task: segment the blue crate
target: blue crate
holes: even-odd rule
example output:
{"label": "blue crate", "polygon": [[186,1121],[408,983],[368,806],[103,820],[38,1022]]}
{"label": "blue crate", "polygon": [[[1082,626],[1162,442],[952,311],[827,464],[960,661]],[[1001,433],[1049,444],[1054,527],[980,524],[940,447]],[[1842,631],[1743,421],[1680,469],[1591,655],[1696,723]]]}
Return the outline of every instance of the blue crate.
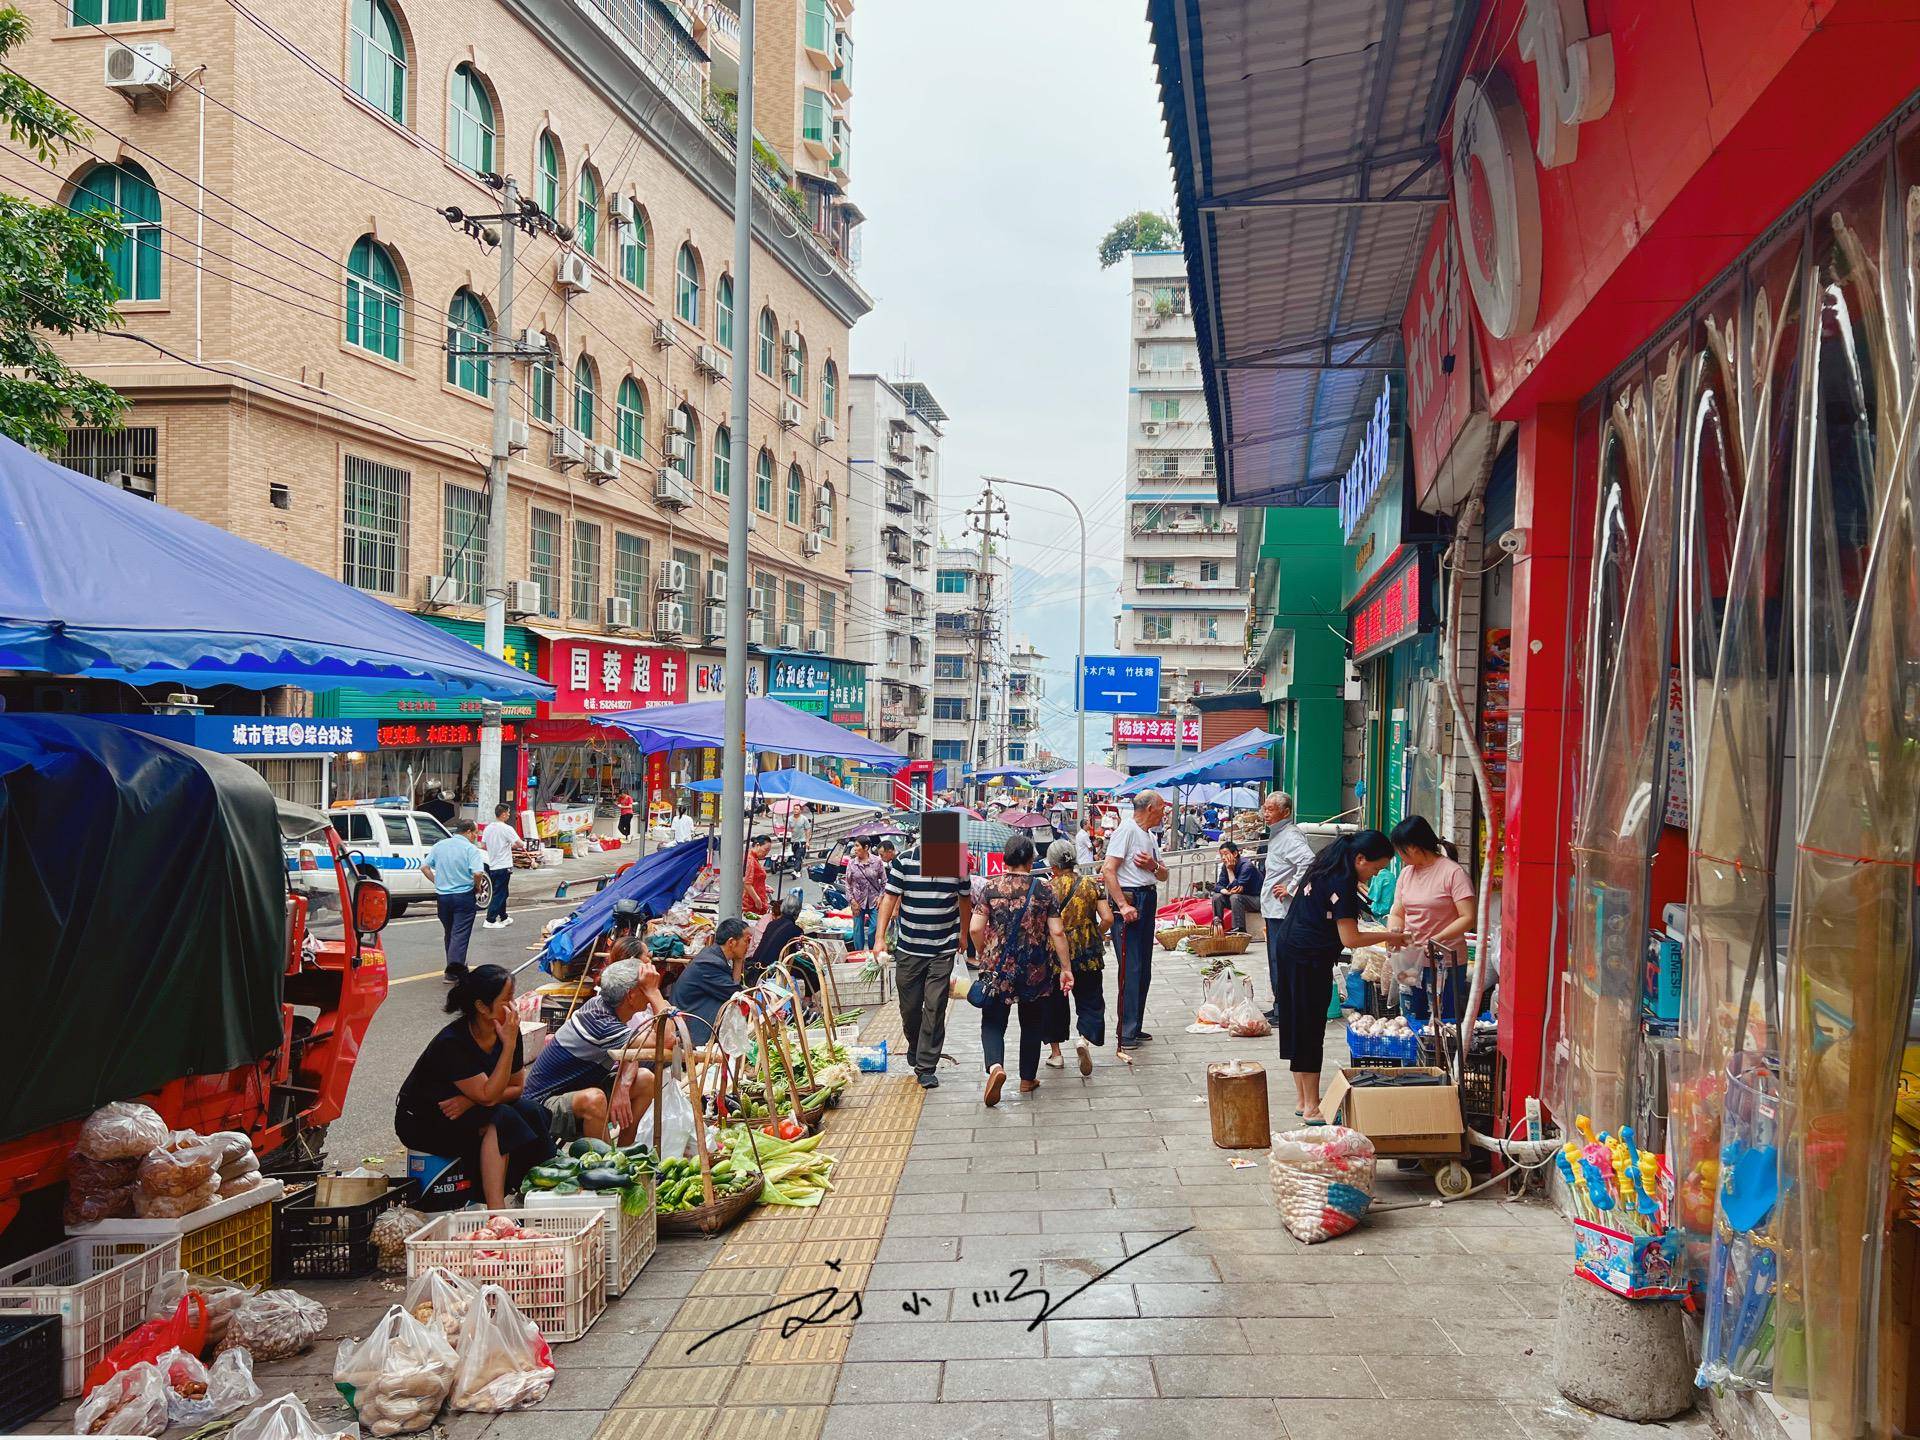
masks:
{"label": "blue crate", "polygon": [[1414,1064],[1418,1056],[1418,1041],[1416,1036],[1377,1037],[1365,1036],[1347,1026],[1346,1037],[1350,1055],[1356,1063],[1388,1061],[1408,1065]]}

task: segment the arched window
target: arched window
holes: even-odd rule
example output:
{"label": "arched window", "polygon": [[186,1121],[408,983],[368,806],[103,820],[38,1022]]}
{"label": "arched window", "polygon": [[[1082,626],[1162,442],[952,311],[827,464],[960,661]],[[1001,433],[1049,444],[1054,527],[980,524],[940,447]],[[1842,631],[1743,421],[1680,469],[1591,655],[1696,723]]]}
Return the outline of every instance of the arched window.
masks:
{"label": "arched window", "polygon": [[669,432],[669,463],[690,481],[696,476],[698,467],[697,456],[698,426],[694,414],[689,406],[682,404],[675,411],[682,432],[677,436]]}
{"label": "arched window", "polygon": [[490,321],[482,302],[469,290],[462,288],[456,292],[449,307],[447,374],[448,382],[475,395],[486,396],[489,391],[490,380],[489,361],[482,352],[490,348]]}
{"label": "arched window", "polygon": [[835,523],[835,492],[830,484],[823,484],[820,489],[818,530],[824,538],[830,540],[834,537]]}
{"label": "arched window", "polygon": [[574,427],[585,438],[591,440],[595,433],[596,391],[597,387],[595,367],[590,358],[583,352],[576,362],[574,378]]}
{"label": "arched window", "polygon": [[774,460],[770,451],[763,449],[757,457],[755,475],[755,509],[761,513],[771,515],[773,506],[774,474]]}
{"label": "arched window", "polygon": [[577,192],[577,210],[575,230],[575,240],[581,251],[591,258],[598,258],[597,243],[600,224],[600,185],[592,168],[582,167]]}
{"label": "arched window", "polygon": [[789,394],[796,399],[804,399],[806,392],[807,348],[803,337],[798,337],[796,331],[797,345],[786,361],[787,366],[786,385]]}
{"label": "arched window", "polygon": [[529,371],[529,413],[531,419],[550,425],[554,422],[557,381],[558,359],[553,340],[549,337],[545,342],[548,348],[531,363]]}
{"label": "arched window", "polygon": [[551,217],[558,217],[561,193],[561,174],[559,145],[551,131],[543,131],[539,138],[536,153],[536,178],[535,199],[539,208]]}
{"label": "arched window", "polygon": [[644,290],[648,284],[650,232],[646,214],[637,201],[632,201],[629,213],[630,223],[622,228],[621,245],[621,274],[627,282]]}
{"label": "arched window", "polygon": [[758,344],[757,367],[761,374],[770,377],[775,375],[778,344],[778,325],[773,310],[763,307],[758,320]]}
{"label": "arched window", "polygon": [[731,494],[731,434],[728,426],[718,426],[715,433],[712,472],[713,491],[717,495],[725,497]]}
{"label": "arched window", "polygon": [[700,319],[700,277],[698,256],[690,245],[683,243],[678,253],[676,264],[676,289],[675,312],[679,319],[688,324],[698,326]]}
{"label": "arched window", "polygon": [[386,0],[352,0],[350,19],[349,62],[348,82],[353,92],[396,123],[406,123],[406,50],[399,26]]}
{"label": "arched window", "polygon": [[616,440],[620,452],[629,458],[642,461],[645,457],[645,437],[646,405],[644,392],[634,377],[628,376],[622,380],[617,396],[616,411]]}
{"label": "arched window", "polygon": [[805,510],[805,480],[798,463],[791,464],[787,478],[786,517],[788,523],[797,526],[803,525]]}
{"label": "arched window", "polygon": [[830,357],[823,367],[821,378],[820,405],[823,418],[832,421],[837,421],[838,370],[834,361]]}
{"label": "arched window", "polygon": [[455,163],[477,174],[492,173],[498,129],[494,107],[483,83],[470,65],[463,63],[454,70],[450,88],[449,109],[449,155]]}
{"label": "arched window", "polygon": [[120,299],[129,300],[154,300],[161,297],[161,210],[158,194],[144,169],[131,162],[119,165],[100,164],[88,169],[73,198],[70,209],[80,213],[105,213],[115,216],[120,230],[119,238],[108,243],[106,254]]}
{"label": "arched window", "polygon": [[730,275],[722,275],[716,288],[715,332],[717,345],[730,353],[734,348],[734,284]]}
{"label": "arched window", "polygon": [[397,363],[400,358],[403,309],[402,290],[398,269],[386,248],[370,236],[363,236],[350,251],[346,292],[346,342]]}

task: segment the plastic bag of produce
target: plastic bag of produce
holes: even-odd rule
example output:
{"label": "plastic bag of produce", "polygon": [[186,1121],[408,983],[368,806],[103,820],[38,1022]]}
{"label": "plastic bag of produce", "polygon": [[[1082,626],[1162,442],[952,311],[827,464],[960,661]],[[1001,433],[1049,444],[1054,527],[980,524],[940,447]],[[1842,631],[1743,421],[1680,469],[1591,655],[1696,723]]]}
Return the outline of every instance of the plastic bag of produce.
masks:
{"label": "plastic bag of produce", "polygon": [[951,999],[967,1000],[974,980],[962,953],[956,953],[951,973],[949,994]]}
{"label": "plastic bag of produce", "polygon": [[141,1160],[131,1157],[109,1160],[97,1160],[76,1151],[68,1160],[68,1189],[63,1211],[64,1224],[71,1226],[91,1223],[110,1218],[131,1217],[134,1212],[135,1183]]}
{"label": "plastic bag of produce", "polygon": [[659,1095],[661,1136],[658,1152],[662,1157],[685,1157],[694,1154],[697,1119],[685,1090],[678,1077],[670,1074],[662,1082]]}
{"label": "plastic bag of produce", "polygon": [[186,1216],[214,1202],[220,1195],[218,1176],[210,1178],[198,1187],[183,1193],[153,1194],[136,1185],[133,1196],[134,1213],[140,1218],[161,1219],[174,1219]]}
{"label": "plastic bag of produce", "polygon": [[1274,1202],[1288,1231],[1304,1243],[1316,1243],[1348,1233],[1357,1226],[1372,1203],[1376,1160],[1372,1142],[1359,1132],[1343,1126],[1319,1126],[1271,1136],[1270,1183]]}
{"label": "plastic bag of produce", "polygon": [[371,1228],[370,1237],[377,1251],[379,1272],[385,1274],[402,1274],[407,1270],[406,1240],[427,1223],[423,1215],[405,1206],[395,1206],[376,1217]]}
{"label": "plastic bag of produce", "polygon": [[435,1265],[410,1281],[401,1303],[416,1320],[437,1330],[456,1353],[461,1350],[461,1335],[480,1293],[472,1282]]}
{"label": "plastic bag of produce", "polygon": [[171,1133],[161,1115],[145,1104],[115,1101],[101,1107],[83,1122],[76,1138],[75,1150],[94,1160],[140,1159],[168,1142]]}
{"label": "plastic bag of produce", "polygon": [[302,1402],[290,1393],[278,1397],[250,1413],[234,1426],[226,1440],[359,1440],[357,1428],[349,1427],[337,1432],[327,1432],[312,1419]]}
{"label": "plastic bag of produce", "polygon": [[256,1364],[289,1358],[308,1349],[327,1326],[327,1312],[325,1306],[290,1289],[268,1290],[247,1298],[233,1310],[219,1348],[223,1351],[241,1346],[249,1350]]}
{"label": "plastic bag of produce", "polygon": [[92,1390],[77,1409],[74,1421],[75,1432],[84,1435],[161,1435],[168,1426],[168,1389],[162,1371],[153,1363],[142,1363],[116,1373]]}
{"label": "plastic bag of produce", "polygon": [[169,1143],[148,1153],[141,1161],[136,1178],[140,1189],[148,1197],[183,1196],[200,1190],[211,1183],[217,1191],[218,1181],[217,1171],[221,1155],[220,1149],[190,1132],[179,1132]]}
{"label": "plastic bag of produce", "polygon": [[206,1308],[205,1329],[208,1342],[216,1343],[223,1339],[233,1312],[255,1292],[235,1285],[224,1279],[181,1270],[170,1270],[163,1273],[149,1300],[148,1319],[157,1320],[173,1316],[190,1291],[198,1294]]}
{"label": "plastic bag of produce", "polygon": [[456,1411],[495,1412],[536,1404],[546,1396],[555,1375],[549,1344],[500,1287],[489,1284],[480,1290],[477,1303],[469,1319],[450,1396],[450,1407]]}
{"label": "plastic bag of produce", "polygon": [[1240,1037],[1259,1037],[1271,1034],[1271,1025],[1248,993],[1237,1000],[1226,1013],[1225,1024],[1230,1034]]}
{"label": "plastic bag of produce", "polygon": [[261,1393],[253,1378],[251,1356],[244,1348],[225,1351],[209,1366],[203,1365],[195,1355],[176,1349],[163,1354],[155,1363],[166,1378],[169,1422],[174,1426],[198,1425],[261,1399]]}
{"label": "plastic bag of produce", "polygon": [[333,1371],[334,1382],[367,1431],[376,1437],[417,1432],[431,1426],[452,1385],[457,1358],[437,1327],[421,1324],[403,1306],[394,1306],[362,1341],[342,1340]]}

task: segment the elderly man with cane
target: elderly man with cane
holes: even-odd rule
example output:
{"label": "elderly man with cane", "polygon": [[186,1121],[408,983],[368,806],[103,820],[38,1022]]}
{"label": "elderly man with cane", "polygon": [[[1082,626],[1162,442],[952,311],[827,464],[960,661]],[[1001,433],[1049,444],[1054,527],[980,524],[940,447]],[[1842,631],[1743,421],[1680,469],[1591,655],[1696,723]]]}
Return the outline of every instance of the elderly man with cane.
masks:
{"label": "elderly man with cane", "polygon": [[1132,798],[1132,816],[1117,827],[1110,838],[1101,874],[1116,917],[1116,950],[1120,964],[1117,1057],[1130,1066],[1132,1049],[1154,1038],[1143,1029],[1145,1007],[1151,980],[1153,938],[1157,907],[1157,883],[1167,878],[1168,870],[1160,858],[1160,845],[1151,832],[1166,814],[1166,803],[1156,791],[1146,790]]}

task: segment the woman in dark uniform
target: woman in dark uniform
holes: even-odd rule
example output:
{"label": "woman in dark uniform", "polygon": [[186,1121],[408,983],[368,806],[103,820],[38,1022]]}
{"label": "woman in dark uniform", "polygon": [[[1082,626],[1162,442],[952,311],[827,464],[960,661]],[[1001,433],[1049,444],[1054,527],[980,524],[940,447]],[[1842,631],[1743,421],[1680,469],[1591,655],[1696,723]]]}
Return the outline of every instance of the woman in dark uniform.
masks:
{"label": "woman in dark uniform", "polygon": [[1279,964],[1282,992],[1275,997],[1280,1022],[1276,1027],[1281,1055],[1290,1062],[1299,1103],[1298,1113],[1310,1123],[1320,1123],[1320,1080],[1333,969],[1344,950],[1371,944],[1403,945],[1406,937],[1400,932],[1360,928],[1365,887],[1395,856],[1389,839],[1377,830],[1364,830],[1338,838],[1315,858],[1296,888],[1279,942]]}

